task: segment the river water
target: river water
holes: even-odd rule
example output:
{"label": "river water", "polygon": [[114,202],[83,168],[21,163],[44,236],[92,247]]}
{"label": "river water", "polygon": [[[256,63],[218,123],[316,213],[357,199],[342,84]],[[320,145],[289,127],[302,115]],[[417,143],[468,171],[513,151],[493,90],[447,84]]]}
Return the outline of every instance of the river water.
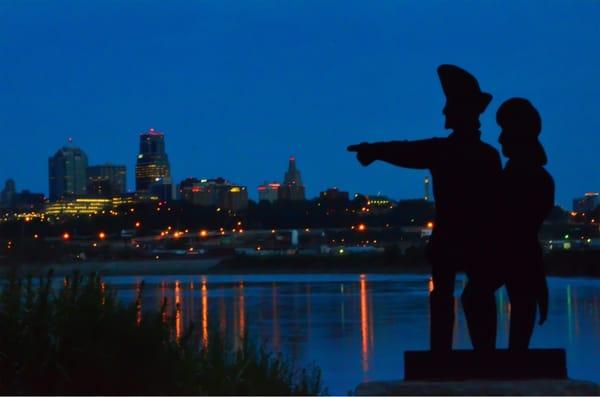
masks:
{"label": "river water", "polygon": [[[172,311],[177,303],[180,309],[176,317],[176,331],[181,334],[192,320],[195,325],[195,336],[202,343],[208,343],[208,329],[224,329],[234,346],[238,343],[246,326],[252,339],[265,343],[270,350],[283,352],[302,366],[314,361],[322,370],[324,381],[330,394],[345,394],[363,381],[401,379],[403,375],[403,351],[427,349],[429,320],[428,295],[431,284],[427,275],[261,275],[108,277],[104,280],[115,289],[120,300],[127,303],[134,301],[139,283],[144,279],[142,310],[157,308],[166,296]],[[568,375],[572,378],[600,382],[600,279],[549,278],[550,310],[547,323],[536,327],[531,347],[561,347],[567,350]],[[499,313],[498,347],[506,347],[510,310],[505,289],[500,289],[497,294]],[[461,306],[458,298],[455,305],[456,319],[454,333],[454,348],[471,348]],[[456,290],[458,296],[465,282],[459,278]]]}

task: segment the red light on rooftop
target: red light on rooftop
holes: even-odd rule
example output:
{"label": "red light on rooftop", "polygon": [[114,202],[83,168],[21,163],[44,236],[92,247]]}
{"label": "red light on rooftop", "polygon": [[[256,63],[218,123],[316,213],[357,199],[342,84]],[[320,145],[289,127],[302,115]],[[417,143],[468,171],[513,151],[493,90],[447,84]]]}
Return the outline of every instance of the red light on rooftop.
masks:
{"label": "red light on rooftop", "polygon": [[151,128],[146,132],[142,133],[142,135],[146,135],[161,136],[163,135],[163,133],[158,131],[153,128]]}

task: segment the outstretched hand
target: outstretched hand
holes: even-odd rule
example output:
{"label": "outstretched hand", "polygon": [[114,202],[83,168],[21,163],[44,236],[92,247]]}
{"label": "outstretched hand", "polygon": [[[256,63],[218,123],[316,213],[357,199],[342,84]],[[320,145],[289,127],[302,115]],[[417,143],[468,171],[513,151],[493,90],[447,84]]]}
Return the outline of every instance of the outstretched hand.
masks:
{"label": "outstretched hand", "polygon": [[374,162],[375,160],[370,150],[369,151],[370,145],[364,141],[363,143],[348,146],[347,149],[348,151],[357,153],[357,159],[363,166],[367,166]]}

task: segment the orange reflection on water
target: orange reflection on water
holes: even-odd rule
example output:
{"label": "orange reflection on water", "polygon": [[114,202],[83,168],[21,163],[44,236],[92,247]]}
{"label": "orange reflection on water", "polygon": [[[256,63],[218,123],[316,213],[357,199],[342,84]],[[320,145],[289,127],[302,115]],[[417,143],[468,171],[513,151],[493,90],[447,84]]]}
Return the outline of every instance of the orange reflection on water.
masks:
{"label": "orange reflection on water", "polygon": [[176,339],[180,341],[182,334],[183,322],[181,310],[181,289],[179,281],[175,281],[175,287],[174,291],[175,295],[175,323]]}
{"label": "orange reflection on water", "polygon": [[203,279],[201,288],[202,304],[202,344],[205,349],[208,345],[208,300],[207,285],[206,279]]}
{"label": "orange reflection on water", "polygon": [[273,345],[275,350],[278,351],[280,350],[280,332],[279,323],[278,302],[278,298],[277,287],[276,283],[273,283],[272,288],[272,299],[273,321]]}
{"label": "orange reflection on water", "polygon": [[238,333],[240,340],[243,340],[245,332],[246,327],[245,318],[245,305],[244,286],[243,281],[241,281],[239,287],[239,329]]}
{"label": "orange reflection on water", "polygon": [[361,351],[362,355],[362,368],[365,373],[369,370],[369,326],[368,322],[369,316],[368,310],[367,293],[366,277],[363,273],[360,276],[360,300],[361,322],[361,331],[362,347]]}
{"label": "orange reflection on water", "polygon": [[138,283],[136,286],[136,323],[138,326],[141,325],[142,317],[142,295],[141,297],[142,290],[141,283]]}

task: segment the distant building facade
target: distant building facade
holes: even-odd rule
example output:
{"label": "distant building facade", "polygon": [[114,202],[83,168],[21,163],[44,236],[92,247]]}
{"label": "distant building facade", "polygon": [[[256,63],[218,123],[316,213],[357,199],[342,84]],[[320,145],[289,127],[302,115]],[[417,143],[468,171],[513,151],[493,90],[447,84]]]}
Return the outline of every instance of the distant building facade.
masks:
{"label": "distant building facade", "polygon": [[171,184],[171,174],[169,161],[166,152],[164,134],[152,128],[149,131],[140,135],[140,142],[139,153],[137,159],[135,172],[136,178],[136,191],[139,193],[149,193],[151,189],[151,185],[162,184]]}
{"label": "distant building facade", "polygon": [[279,190],[278,198],[282,200],[301,201],[305,200],[305,188],[302,182],[300,171],[297,169],[295,157],[290,157],[287,171],[285,173],[283,182]]}
{"label": "distant building facade", "polygon": [[16,198],[16,185],[14,179],[9,179],[5,182],[5,186],[0,194],[0,208],[13,208]]}
{"label": "distant building facade", "polygon": [[202,206],[214,206],[229,210],[235,211],[247,208],[248,204],[248,192],[246,187],[232,183],[220,177],[215,179],[207,179],[187,178],[180,183],[179,192],[181,199],[195,205]]}
{"label": "distant building facade", "polygon": [[111,197],[121,195],[126,192],[126,167],[122,165],[103,164],[105,165],[101,165],[89,166],[87,169],[87,176],[88,180],[87,185],[87,194],[100,197]]}
{"label": "distant building facade", "polygon": [[67,197],[74,197],[86,195],[87,189],[87,174],[88,160],[87,156],[81,149],[71,146],[67,146],[58,150],[54,156],[50,157],[48,162],[49,168],[49,197],[52,202]]}
{"label": "distant building facade", "polygon": [[600,197],[599,193],[593,192],[585,193],[584,197],[573,199],[573,211],[580,212],[588,212],[594,210],[600,203]]}
{"label": "distant building facade", "polygon": [[34,212],[43,211],[47,202],[45,195],[42,193],[34,193],[27,190],[23,190],[16,195],[16,199],[14,203],[14,209],[18,212],[25,211],[27,212],[32,211]]}
{"label": "distant building facade", "polygon": [[258,191],[259,201],[267,201],[272,203],[278,200],[279,195],[279,191],[281,187],[281,183],[273,182],[269,183],[265,182],[258,187]]}
{"label": "distant building facade", "polygon": [[320,192],[320,200],[333,203],[347,203],[349,200],[349,193],[347,192],[341,191],[335,187],[325,190],[327,191]]}
{"label": "distant building facade", "polygon": [[76,198],[74,199],[68,199],[60,200],[47,204],[45,211],[46,216],[65,216],[88,215],[95,215],[112,207],[112,203],[111,199],[103,198]]}

